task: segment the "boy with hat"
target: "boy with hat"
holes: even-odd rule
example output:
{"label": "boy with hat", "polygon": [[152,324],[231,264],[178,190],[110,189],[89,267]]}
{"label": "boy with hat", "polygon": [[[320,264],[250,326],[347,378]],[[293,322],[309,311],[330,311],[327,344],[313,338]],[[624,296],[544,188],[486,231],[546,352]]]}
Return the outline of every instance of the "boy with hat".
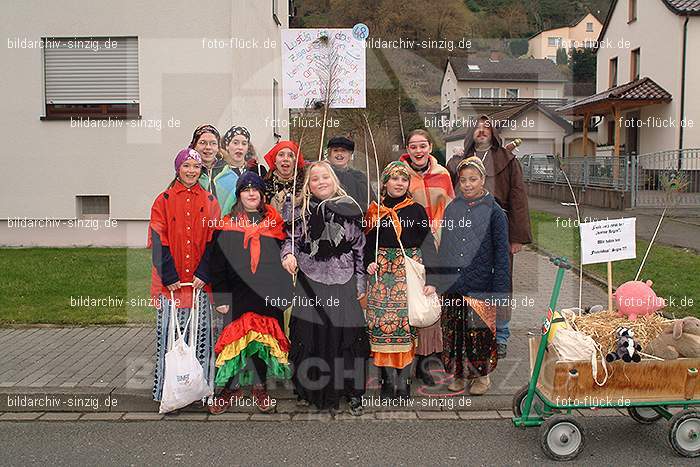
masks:
{"label": "boy with hat", "polygon": [[[331,165],[340,182],[342,187],[360,206],[364,213],[368,206],[368,192],[367,177],[364,173],[349,166],[352,159],[355,146],[353,141],[343,136],[335,136],[329,140],[327,147],[328,149],[327,160]],[[374,195],[370,194],[372,200],[374,200]]]}

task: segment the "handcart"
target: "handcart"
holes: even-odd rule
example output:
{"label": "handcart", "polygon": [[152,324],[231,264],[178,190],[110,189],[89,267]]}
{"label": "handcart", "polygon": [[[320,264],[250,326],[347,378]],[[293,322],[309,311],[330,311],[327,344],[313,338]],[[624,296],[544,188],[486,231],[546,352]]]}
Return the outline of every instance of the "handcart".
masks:
{"label": "handcart", "polygon": [[[513,396],[513,424],[518,427],[540,426],[540,444],[543,451],[551,459],[564,461],[573,459],[584,449],[585,437],[581,425],[573,415],[575,409],[617,408],[626,410],[632,419],[641,424],[651,424],[663,418],[670,422],[668,440],[672,448],[680,455],[686,457],[700,457],[700,386],[698,374],[700,358],[682,358],[668,361],[644,360],[638,363],[626,363],[619,360],[608,364],[609,378],[601,387],[592,379],[592,361],[558,361],[554,353],[546,350],[553,316],[565,271],[571,267],[566,258],[551,258],[551,262],[559,268],[549,304],[548,314],[543,323],[542,336],[530,337],[530,354],[531,374],[530,381]],[[675,415],[670,408],[680,409]]]}

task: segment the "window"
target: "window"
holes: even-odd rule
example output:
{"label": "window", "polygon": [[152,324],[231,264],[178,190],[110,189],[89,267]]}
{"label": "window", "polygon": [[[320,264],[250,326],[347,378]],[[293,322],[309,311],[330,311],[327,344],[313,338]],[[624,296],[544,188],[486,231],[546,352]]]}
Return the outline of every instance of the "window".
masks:
{"label": "window", "polygon": [[511,89],[506,89],[506,98],[511,99],[518,99],[519,97],[519,89],[517,88],[509,88]]}
{"label": "window", "polygon": [[468,97],[473,98],[496,98],[500,97],[500,88],[469,88],[468,93]]}
{"label": "window", "polygon": [[640,49],[638,48],[631,51],[631,60],[630,65],[631,63],[630,76],[630,81],[634,81],[640,79]]}
{"label": "window", "polygon": [[109,196],[103,195],[78,195],[76,198],[76,203],[78,218],[87,218],[94,217],[109,216],[110,212],[109,205]]}
{"label": "window", "polygon": [[536,98],[541,99],[550,99],[557,98],[559,97],[557,89],[536,89]]}
{"label": "window", "polygon": [[480,69],[479,65],[470,65],[472,64],[468,65],[468,70],[471,72],[476,72],[480,71]]}
{"label": "window", "polygon": [[42,38],[44,66],[45,119],[68,119],[74,117],[107,118],[139,118],[139,92],[138,41],[137,37],[105,37],[55,38]]}
{"label": "window", "polygon": [[607,145],[611,146],[614,145],[615,127],[615,122],[616,121],[612,120],[607,122]]}
{"label": "window", "polygon": [[273,78],[273,96],[272,116],[273,136],[280,139],[281,135],[279,132],[279,118],[278,114],[280,105],[279,104],[279,83]]}
{"label": "window", "polygon": [[562,38],[560,37],[548,37],[548,46],[551,47],[560,47],[561,45]]}
{"label": "window", "polygon": [[617,86],[618,80],[618,61],[617,57],[613,57],[615,58],[610,59],[609,66],[609,88]]}
{"label": "window", "polygon": [[637,17],[637,0],[628,0],[628,23],[635,21],[636,21]]}
{"label": "window", "polygon": [[587,22],[586,25],[586,32],[593,32],[593,23],[591,22]]}
{"label": "window", "polygon": [[279,6],[278,4],[279,0],[272,0],[272,15],[273,19],[278,26],[281,25],[281,20],[280,22],[279,17],[278,10]]}

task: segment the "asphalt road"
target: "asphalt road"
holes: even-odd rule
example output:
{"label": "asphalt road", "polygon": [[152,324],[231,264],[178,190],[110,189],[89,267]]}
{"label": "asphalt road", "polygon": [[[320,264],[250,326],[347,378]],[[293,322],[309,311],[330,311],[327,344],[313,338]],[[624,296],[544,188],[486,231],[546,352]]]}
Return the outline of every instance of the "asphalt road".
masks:
{"label": "asphalt road", "polygon": [[[53,466],[72,465],[295,465],[513,465],[552,464],[539,449],[539,428],[516,429],[506,420],[480,420],[476,421],[357,421],[327,422],[207,422],[164,421],[158,422],[0,422],[0,465],[40,464]],[[571,465],[698,465],[697,460],[678,458],[667,444],[668,426],[663,420],[652,426],[640,426],[627,417],[580,417],[586,437],[586,449]]]}

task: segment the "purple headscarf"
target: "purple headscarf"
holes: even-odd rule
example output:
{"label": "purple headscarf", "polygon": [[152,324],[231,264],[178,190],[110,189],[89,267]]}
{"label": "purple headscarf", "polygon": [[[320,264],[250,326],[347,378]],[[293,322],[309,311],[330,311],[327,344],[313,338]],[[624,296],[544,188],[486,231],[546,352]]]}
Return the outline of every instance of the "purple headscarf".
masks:
{"label": "purple headscarf", "polygon": [[178,152],[174,162],[175,170],[177,176],[179,170],[182,165],[186,160],[191,159],[200,164],[202,164],[202,160],[200,155],[195,149],[185,148]]}

